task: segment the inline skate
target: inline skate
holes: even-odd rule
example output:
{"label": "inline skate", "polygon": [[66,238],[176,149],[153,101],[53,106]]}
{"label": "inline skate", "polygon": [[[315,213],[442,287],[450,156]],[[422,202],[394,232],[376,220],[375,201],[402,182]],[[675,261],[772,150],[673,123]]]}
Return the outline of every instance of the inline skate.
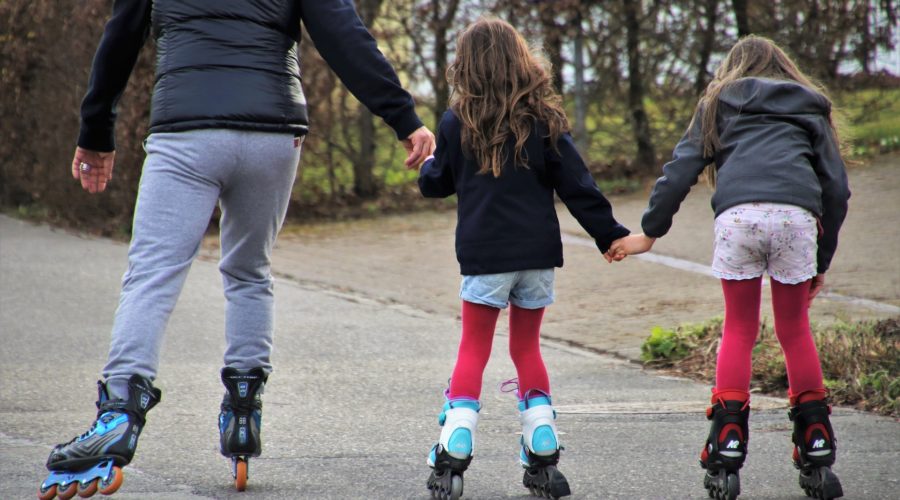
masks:
{"label": "inline skate", "polygon": [[139,436],[145,422],[146,413],[160,401],[162,392],[154,387],[148,379],[134,374],[128,381],[128,399],[110,399],[107,384],[98,381],[97,418],[88,431],[66,443],[57,445],[51,452],[46,465],[51,474],[40,485],[38,496],[39,500],[49,500],[55,497],[66,500],[76,496],[89,497],[99,492],[104,495],[111,495],[119,489],[125,477],[121,468],[130,463],[135,452]]}
{"label": "inline skate", "polygon": [[[792,440],[794,444],[793,463],[799,471],[799,484],[807,496],[819,499],[831,499],[843,496],[842,487],[838,478],[831,469],[836,459],[836,441],[829,418],[831,408],[826,399],[825,391],[810,391],[791,398],[791,408],[788,415],[794,426]],[[799,404],[800,397],[806,395],[815,398]]]}
{"label": "inline skate", "polygon": [[262,403],[261,396],[267,377],[262,367],[244,370],[227,367],[221,370],[221,379],[226,388],[219,417],[220,449],[223,456],[231,459],[235,487],[239,491],[245,491],[249,474],[249,459],[261,455],[261,440],[260,436]]}
{"label": "inline skate", "polygon": [[524,468],[523,485],[528,488],[532,495],[555,499],[571,494],[569,485],[565,477],[557,468],[560,455],[560,448],[556,423],[556,413],[552,406],[550,396],[539,390],[528,390],[518,405],[522,430],[520,461]]}
{"label": "inline skate", "polygon": [[739,471],[746,457],[749,434],[749,393],[729,390],[727,394],[713,392],[712,406],[707,409],[707,419],[712,421],[708,438],[700,458],[700,466],[706,470],[704,485],[710,497],[719,500],[734,500],[740,493]]}
{"label": "inline skate", "polygon": [[463,474],[470,464],[474,451],[474,436],[477,426],[481,405],[479,401],[470,399],[458,399],[452,400],[448,398],[444,405],[438,419],[442,429],[439,441],[431,449],[426,463],[433,469],[426,483],[432,497],[442,500],[457,500],[463,495]]}

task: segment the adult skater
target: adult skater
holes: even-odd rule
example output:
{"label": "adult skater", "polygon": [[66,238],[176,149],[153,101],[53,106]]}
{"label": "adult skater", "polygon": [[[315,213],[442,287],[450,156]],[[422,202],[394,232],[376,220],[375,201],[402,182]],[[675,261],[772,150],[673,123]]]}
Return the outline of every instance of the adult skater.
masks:
{"label": "adult skater", "polygon": [[151,385],[156,376],[163,333],[216,204],[221,207],[221,270],[226,298],[226,346],[222,379],[227,389],[220,415],[221,452],[234,460],[235,486],[242,490],[246,483],[248,457],[260,455],[260,393],[272,368],[270,361],[273,333],[273,282],[270,272],[270,252],[284,218],[309,120],[299,72],[298,48],[302,23],[325,60],[355,96],[391,126],[408,151],[406,166],[415,168],[434,150],[434,138],[417,116],[411,96],[401,86],[397,76],[348,0],[258,0],[242,2],[204,2],[196,0],[116,0],[94,59],[88,90],[81,107],[81,128],[72,164],[72,174],[89,193],[101,193],[112,178],[115,155],[114,130],[117,105],[142,46],[152,31],[158,49],[150,125],[126,271],[114,323],[109,357],[99,384],[98,418],[85,434],[53,449],[46,464],[51,473],[41,486],[40,499],[116,492],[122,481],[121,467],[131,461],[147,411],[159,402],[161,393]]}

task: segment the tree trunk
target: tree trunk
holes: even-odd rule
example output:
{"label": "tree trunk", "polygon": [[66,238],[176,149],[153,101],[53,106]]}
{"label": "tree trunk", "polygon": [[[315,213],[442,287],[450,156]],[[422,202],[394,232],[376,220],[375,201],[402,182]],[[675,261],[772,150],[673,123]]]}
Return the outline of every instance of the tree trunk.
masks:
{"label": "tree trunk", "polygon": [[574,86],[573,90],[575,111],[574,112],[575,118],[573,130],[575,142],[578,149],[582,155],[586,155],[589,145],[589,139],[586,126],[587,104],[585,83],[584,76],[585,72],[584,51],[584,34],[582,28],[582,17],[579,11],[573,20],[574,34],[573,63],[574,69]]}
{"label": "tree trunk", "polygon": [[435,94],[435,104],[434,113],[436,127],[449,103],[449,89],[446,79],[446,72],[448,65],[448,44],[447,35],[455,20],[460,0],[451,0],[446,3],[447,7],[442,15],[440,11],[440,5],[446,2],[442,0],[432,0],[432,20],[434,35],[434,59],[435,69],[431,83]]}
{"label": "tree trunk", "polygon": [[632,166],[643,171],[652,171],[656,165],[656,157],[648,119],[643,102],[645,93],[641,71],[640,34],[640,23],[639,18],[640,0],[623,0],[627,45],[628,69],[628,104],[630,111],[633,131],[637,147],[637,153]]}
{"label": "tree trunk", "polygon": [[541,2],[539,9],[539,14],[544,40],[544,46],[548,56],[552,69],[553,84],[561,95],[563,91],[563,78],[562,73],[563,61],[562,52],[563,38],[562,27],[556,23],[556,16],[558,12],[558,8],[553,4],[556,2]]}
{"label": "tree trunk", "polygon": [[354,194],[360,198],[367,199],[375,198],[378,193],[378,188],[373,171],[375,160],[375,130],[372,113],[361,106],[357,118],[357,125],[359,133],[359,154],[353,164],[354,182]]}
{"label": "tree trunk", "polygon": [[705,29],[701,36],[699,52],[699,58],[695,83],[695,93],[699,95],[703,92],[707,84],[708,73],[707,69],[711,54],[714,48],[716,31],[716,26],[718,10],[718,0],[705,0],[705,12],[704,12],[706,23]]}
{"label": "tree trunk", "polygon": [[[377,198],[378,188],[373,171],[375,163],[375,134],[374,117],[368,109],[360,104],[357,119],[357,127],[360,144],[359,153],[353,162],[354,185],[353,190],[358,197],[365,199]],[[359,15],[366,26],[370,29],[378,15],[383,0],[361,0],[356,2]]]}
{"label": "tree trunk", "polygon": [[749,24],[749,20],[747,8],[747,0],[732,0],[732,4],[736,22],[738,31],[738,36],[743,37],[751,34]]}

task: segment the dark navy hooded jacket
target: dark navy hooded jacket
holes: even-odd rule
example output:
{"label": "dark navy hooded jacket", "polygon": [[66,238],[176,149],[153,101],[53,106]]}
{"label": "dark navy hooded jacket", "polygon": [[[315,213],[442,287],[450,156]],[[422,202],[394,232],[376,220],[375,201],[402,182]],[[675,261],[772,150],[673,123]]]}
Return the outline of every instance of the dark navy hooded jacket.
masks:
{"label": "dark navy hooded jacket", "polygon": [[456,233],[456,251],[462,275],[489,274],[531,269],[542,269],[563,266],[563,256],[559,224],[554,205],[554,192],[558,195],[585,230],[594,238],[599,249],[604,253],[613,241],[630,233],[614,219],[610,204],[600,191],[577,152],[570,135],[564,133],[557,142],[558,154],[551,146],[544,126],[535,127],[524,145],[529,166],[513,165],[514,138],[507,139],[506,147],[509,154],[500,176],[495,178],[492,173],[478,174],[480,167],[461,146],[461,123],[453,111],[446,111],[439,125],[435,155],[421,167],[418,186],[425,197],[441,198],[458,194],[458,219]]}
{"label": "dark navy hooded jacket", "polygon": [[365,105],[394,129],[399,138],[404,138],[422,125],[414,110],[413,98],[401,87],[397,75],[358,16],[351,0],[115,0],[112,14],[96,52],[88,89],[81,108],[82,120],[78,146],[91,150],[108,151],[115,149],[114,137],[115,109],[143,44],[152,31],[157,51],[156,78],[152,97],[150,132],[173,132],[204,128],[225,128],[306,134],[308,125],[306,99],[302,91],[298,50],[302,23],[322,56],[351,92]]}
{"label": "dark navy hooded jacket", "polygon": [[837,247],[839,230],[846,216],[850,194],[845,167],[829,123],[830,107],[827,99],[817,92],[794,82],[759,78],[742,78],[724,89],[720,95],[717,113],[717,128],[722,145],[712,158],[704,157],[700,134],[700,119],[695,116],[693,128],[687,131],[674,150],[673,159],[663,167],[663,176],[657,180],[642,220],[642,229],[647,236],[660,237],[668,232],[674,215],[703,170],[711,162],[716,169],[716,187],[711,203],[716,216],[734,205],[753,202],[785,203],[807,209],[819,218],[823,231],[818,244],[817,269],[820,274],[826,272]]}

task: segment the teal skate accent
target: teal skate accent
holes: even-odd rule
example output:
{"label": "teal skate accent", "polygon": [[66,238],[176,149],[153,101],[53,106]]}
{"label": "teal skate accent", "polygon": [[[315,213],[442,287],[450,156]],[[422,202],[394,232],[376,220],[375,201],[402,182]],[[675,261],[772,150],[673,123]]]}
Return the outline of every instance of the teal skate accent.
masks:
{"label": "teal skate accent", "polygon": [[524,411],[528,408],[538,406],[551,405],[551,401],[548,395],[541,395],[522,400],[518,404],[518,408],[520,412]]}
{"label": "teal skate accent", "polygon": [[471,433],[468,429],[460,428],[453,432],[448,442],[448,452],[464,454],[468,456],[472,454],[472,438]]}
{"label": "teal skate accent", "polygon": [[545,424],[535,429],[532,439],[532,446],[535,453],[541,454],[543,452],[558,450],[558,444],[551,428]]}
{"label": "teal skate accent", "polygon": [[[79,437],[76,442],[81,442],[95,435],[102,436],[113,430],[123,423],[127,425],[128,419],[125,414],[110,412],[108,412],[101,415],[101,417],[96,421],[94,426],[86,433]],[[116,416],[110,419],[107,421],[107,416]]]}
{"label": "teal skate accent", "polygon": [[455,400],[447,400],[444,404],[441,412],[438,417],[438,421],[441,426],[444,425],[446,418],[446,411],[455,408],[467,408],[480,413],[481,405],[480,401],[469,399],[457,399]]}

